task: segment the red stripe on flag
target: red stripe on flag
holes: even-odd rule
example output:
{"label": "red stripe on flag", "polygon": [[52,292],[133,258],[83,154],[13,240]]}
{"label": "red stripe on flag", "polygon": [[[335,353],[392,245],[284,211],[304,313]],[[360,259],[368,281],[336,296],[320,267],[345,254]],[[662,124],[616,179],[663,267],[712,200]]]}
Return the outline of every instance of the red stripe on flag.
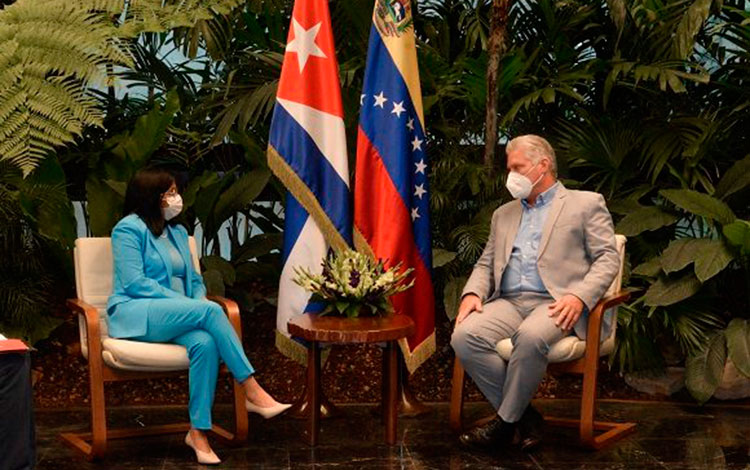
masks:
{"label": "red stripe on flag", "polygon": [[[294,24],[295,19],[304,31],[309,31],[319,25],[319,29],[310,46],[318,46],[325,56],[309,55],[301,72],[299,53],[286,50],[277,92],[277,97],[306,105],[343,118],[343,109],[339,87],[338,67],[335,55],[335,48],[327,0],[299,0],[295,2],[292,16],[293,20],[288,33],[287,44],[292,43],[296,38]],[[294,49],[305,47],[300,44]]]}
{"label": "red stripe on flag", "polygon": [[407,340],[412,351],[434,332],[434,293],[430,273],[419,255],[412,230],[411,214],[401,198],[378,152],[360,126],[358,134],[358,156],[356,164],[354,222],[356,227],[367,241],[376,257],[382,259],[386,267],[392,267],[401,262],[404,268],[414,268],[415,285],[410,289],[391,298],[396,313],[409,315],[416,322],[416,333]]}

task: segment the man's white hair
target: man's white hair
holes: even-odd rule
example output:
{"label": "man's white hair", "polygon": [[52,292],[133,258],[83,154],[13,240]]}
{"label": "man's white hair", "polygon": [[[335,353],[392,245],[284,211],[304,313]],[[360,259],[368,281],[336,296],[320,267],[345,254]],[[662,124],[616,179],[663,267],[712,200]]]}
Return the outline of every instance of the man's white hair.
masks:
{"label": "man's white hair", "polygon": [[540,136],[532,134],[527,134],[516,137],[509,141],[506,147],[506,155],[516,150],[521,150],[526,157],[534,164],[539,163],[543,158],[547,158],[550,163],[550,168],[553,174],[557,176],[557,165],[555,152],[553,148],[546,139]]}

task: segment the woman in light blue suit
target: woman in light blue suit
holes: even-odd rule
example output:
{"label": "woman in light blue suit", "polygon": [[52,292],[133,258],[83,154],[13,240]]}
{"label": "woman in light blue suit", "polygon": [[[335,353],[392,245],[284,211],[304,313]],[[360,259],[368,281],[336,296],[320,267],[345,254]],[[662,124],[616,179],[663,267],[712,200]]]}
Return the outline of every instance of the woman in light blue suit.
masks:
{"label": "woman in light blue suit", "polygon": [[211,429],[211,413],[220,360],[224,362],[237,381],[244,386],[247,409],[269,418],[286,410],[290,406],[276,402],[253,378],[254,371],[244,352],[240,341],[220,306],[206,299],[206,290],[201,277],[193,268],[188,243],[188,234],[184,227],[169,222],[182,211],[182,202],[173,176],[165,171],[152,169],[139,171],[127,187],[124,216],[112,230],[112,246],[114,262],[114,289],[108,301],[109,332],[112,337],[151,342],[172,342],[186,347],[190,363],[189,377],[191,429],[185,437],[186,444],[193,448],[200,463],[217,464],[221,461],[211,449],[204,431]]}

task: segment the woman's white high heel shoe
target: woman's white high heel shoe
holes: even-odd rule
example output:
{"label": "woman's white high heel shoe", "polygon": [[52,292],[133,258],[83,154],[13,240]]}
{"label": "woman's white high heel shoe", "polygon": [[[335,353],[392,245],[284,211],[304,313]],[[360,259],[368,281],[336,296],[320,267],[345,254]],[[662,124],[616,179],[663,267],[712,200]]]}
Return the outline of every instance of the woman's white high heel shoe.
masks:
{"label": "woman's white high heel shoe", "polygon": [[245,403],[247,411],[259,414],[265,419],[269,419],[274,417],[282,413],[288,409],[293,405],[287,404],[277,403],[269,407],[261,407],[253,403],[246,399]]}
{"label": "woman's white high heel shoe", "polygon": [[206,465],[216,465],[222,462],[218,457],[212,450],[209,452],[202,451],[196,448],[193,443],[192,439],[189,432],[188,433],[185,438],[185,444],[192,448],[195,452],[198,463]]}

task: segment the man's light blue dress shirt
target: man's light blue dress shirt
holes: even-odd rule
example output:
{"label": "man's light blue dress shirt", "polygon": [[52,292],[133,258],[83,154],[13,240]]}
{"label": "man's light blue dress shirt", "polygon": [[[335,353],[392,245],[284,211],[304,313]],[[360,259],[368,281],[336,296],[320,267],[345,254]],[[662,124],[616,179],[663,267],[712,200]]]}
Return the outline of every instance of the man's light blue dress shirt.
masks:
{"label": "man's light blue dress shirt", "polygon": [[555,184],[537,197],[536,203],[532,206],[524,199],[521,200],[522,208],[522,217],[507,266],[504,271],[501,283],[501,292],[502,296],[516,295],[525,292],[548,293],[539,274],[537,266],[537,257],[543,228],[559,184]]}

